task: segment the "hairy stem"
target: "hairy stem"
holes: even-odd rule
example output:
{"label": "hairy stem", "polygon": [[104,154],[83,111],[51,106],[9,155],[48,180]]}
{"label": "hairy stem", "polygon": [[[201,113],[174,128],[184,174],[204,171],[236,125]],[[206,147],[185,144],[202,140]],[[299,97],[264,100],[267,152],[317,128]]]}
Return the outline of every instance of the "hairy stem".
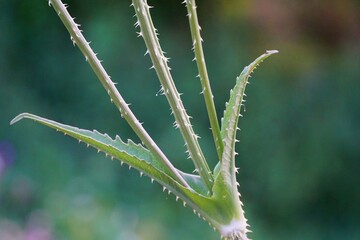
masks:
{"label": "hairy stem", "polygon": [[200,33],[201,28],[200,28],[197,15],[197,8],[195,0],[185,0],[184,3],[186,3],[191,32],[192,39],[193,43],[193,49],[195,54],[195,58],[199,72],[199,76],[202,87],[202,93],[204,97],[209,119],[214,141],[216,148],[219,160],[221,161],[223,149],[223,144],[221,138],[220,129],[215,106],[213,99],[213,96],[208,75],[203,50],[202,43],[202,39]]}
{"label": "hairy stem", "polygon": [[167,63],[168,59],[164,55],[157,37],[157,33],[152,21],[149,11],[149,6],[145,0],[134,0],[132,1],[136,14],[138,20],[136,25],[141,27],[140,28],[139,36],[143,37],[147,48],[153,64],[153,66],[161,83],[163,92],[167,99],[174,115],[176,121],[175,125],[179,128],[187,147],[189,154],[197,169],[199,174],[205,183],[210,193],[211,192],[213,181],[213,177],[198,142],[198,137],[194,132],[190,122],[190,118],[187,114],[182,102],[179,94],[176,88]]}
{"label": "hairy stem", "polygon": [[110,97],[112,102],[117,106],[122,116],[144,144],[158,159],[162,161],[172,174],[173,178],[178,181],[186,187],[190,188],[186,181],[184,179],[179,173],[177,169],[172,165],[165,155],[145,130],[142,125],[133,113],[121,95],[116,88],[114,83],[112,81],[99,60],[84,37],[78,25],[70,15],[66,8],[68,8],[59,0],[49,0],[49,5],[52,5],[54,9],[67,29],[71,36],[73,43],[77,45],[83,54],[100,81],[106,90]]}

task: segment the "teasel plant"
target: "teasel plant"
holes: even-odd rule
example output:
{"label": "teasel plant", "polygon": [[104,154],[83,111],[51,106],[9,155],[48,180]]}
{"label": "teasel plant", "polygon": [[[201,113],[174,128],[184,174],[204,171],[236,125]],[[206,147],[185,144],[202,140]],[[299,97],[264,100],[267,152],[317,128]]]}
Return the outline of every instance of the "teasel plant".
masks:
{"label": "teasel plant", "polygon": [[134,26],[139,29],[138,36],[143,38],[147,49],[146,54],[150,56],[154,69],[161,84],[161,92],[166,98],[170,106],[175,120],[174,124],[175,128],[180,130],[187,149],[188,156],[194,164],[196,169],[195,173],[186,173],[175,167],[144,128],[118,90],[87,41],[76,23],[67,10],[67,5],[60,0],[49,0],[48,4],[53,8],[70,34],[71,40],[80,50],[105,89],[111,100],[127,123],[141,140],[141,144],[136,144],[131,140],[124,142],[118,135],[114,138],[95,130],[91,131],[78,128],[63,124],[28,113],[23,113],[15,117],[11,122],[12,125],[22,119],[30,119],[70,136],[96,149],[112,159],[117,159],[123,164],[140,171],[140,176],[145,175],[149,177],[151,182],[155,181],[162,185],[164,190],[175,195],[175,201],[180,200],[184,206],[190,207],[197,216],[208,222],[210,226],[220,233],[222,239],[231,240],[247,240],[250,229],[244,214],[236,177],[238,170],[235,164],[236,157],[235,146],[237,141],[236,134],[238,129],[238,123],[244,101],[245,91],[250,75],[259,63],[271,55],[278,52],[275,50],[267,51],[243,69],[241,73],[236,79],[235,87],[230,91],[230,98],[226,105],[220,126],[216,111],[206,66],[197,14],[197,8],[195,0],[188,0],[182,1],[187,10],[194,52],[196,62],[206,107],[218,160],[215,169],[210,169],[199,143],[199,136],[195,134],[189,116],[186,111],[168,65],[169,58],[167,58],[159,43],[158,32],[153,23],[150,13],[151,6],[149,6],[146,0],[132,0],[131,5],[134,9],[137,20]]}

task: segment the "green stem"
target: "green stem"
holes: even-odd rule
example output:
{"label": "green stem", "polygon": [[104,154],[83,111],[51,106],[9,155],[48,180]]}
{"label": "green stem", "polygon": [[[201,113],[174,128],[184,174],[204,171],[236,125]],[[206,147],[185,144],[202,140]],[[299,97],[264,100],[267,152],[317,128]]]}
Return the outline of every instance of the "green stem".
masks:
{"label": "green stem", "polygon": [[193,43],[193,47],[196,61],[199,73],[200,80],[202,87],[202,92],[204,96],[206,106],[214,141],[219,159],[221,162],[223,149],[223,144],[221,138],[220,129],[215,106],[213,99],[213,96],[208,75],[203,50],[202,43],[202,39],[200,33],[201,29],[199,25],[198,20],[196,8],[197,8],[195,0],[186,0],[186,4],[190,26]]}
{"label": "green stem", "polygon": [[186,187],[190,188],[188,184],[171,163],[142,126],[142,125],[133,113],[117,89],[95,54],[79,29],[79,25],[75,23],[66,8],[68,8],[59,0],[49,0],[49,5],[52,5],[54,9],[67,29],[71,36],[73,43],[77,45],[85,57],[87,61],[108,93],[112,101],[117,107],[124,118],[143,143],[158,159],[162,161],[172,174],[173,178],[178,181]]}
{"label": "green stem", "polygon": [[132,0],[138,20],[139,21],[135,24],[140,26],[140,31],[139,36],[143,37],[147,48],[147,52],[150,56],[155,70],[160,81],[163,89],[162,89],[170,105],[176,121],[175,125],[179,128],[187,147],[188,152],[196,167],[199,174],[205,183],[210,193],[211,192],[213,181],[213,177],[198,142],[198,137],[194,132],[190,122],[190,118],[187,114],[175,85],[168,66],[167,59],[164,55],[157,37],[157,33],[152,21],[149,11],[149,7],[146,0]]}

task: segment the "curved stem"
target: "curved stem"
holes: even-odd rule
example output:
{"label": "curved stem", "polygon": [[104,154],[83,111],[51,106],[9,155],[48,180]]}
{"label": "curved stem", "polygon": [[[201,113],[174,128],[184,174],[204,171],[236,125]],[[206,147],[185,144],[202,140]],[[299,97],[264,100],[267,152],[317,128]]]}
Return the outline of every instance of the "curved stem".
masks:
{"label": "curved stem", "polygon": [[178,181],[186,187],[190,188],[184,178],[179,174],[178,170],[174,167],[161,150],[145,130],[142,125],[133,113],[121,95],[116,88],[114,83],[112,81],[99,60],[84,37],[78,25],[74,21],[67,10],[67,6],[63,4],[60,0],[49,0],[49,5],[52,5],[54,9],[67,29],[71,36],[73,43],[77,45],[85,57],[87,61],[108,93],[112,101],[118,108],[122,116],[144,144],[158,159],[162,161],[172,174],[173,178]]}

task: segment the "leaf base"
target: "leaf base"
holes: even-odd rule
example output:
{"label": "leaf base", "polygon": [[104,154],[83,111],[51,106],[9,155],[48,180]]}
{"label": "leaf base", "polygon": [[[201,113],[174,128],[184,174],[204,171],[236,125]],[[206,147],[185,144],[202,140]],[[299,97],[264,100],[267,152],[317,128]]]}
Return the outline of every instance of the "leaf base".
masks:
{"label": "leaf base", "polygon": [[224,240],[249,240],[248,236],[247,238],[247,233],[251,231],[247,230],[247,226],[246,221],[233,220],[230,224],[221,227],[220,230],[221,235]]}

